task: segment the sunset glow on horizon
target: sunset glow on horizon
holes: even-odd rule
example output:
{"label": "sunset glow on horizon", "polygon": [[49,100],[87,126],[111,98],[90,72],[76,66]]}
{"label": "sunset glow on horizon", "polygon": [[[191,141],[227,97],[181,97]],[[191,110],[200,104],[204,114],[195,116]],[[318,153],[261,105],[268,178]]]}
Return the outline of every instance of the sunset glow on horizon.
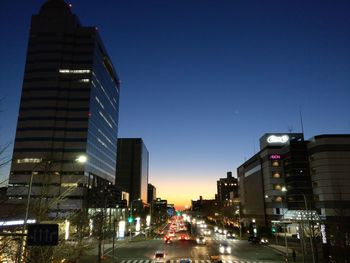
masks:
{"label": "sunset glow on horizon", "polygon": [[[176,209],[183,210],[187,204],[189,208],[191,205],[191,200],[197,200],[201,196],[205,199],[214,199],[216,192],[216,182],[219,178],[215,178],[216,174],[205,174],[198,170],[197,174],[192,172],[166,172],[152,171],[151,174],[150,182],[156,187],[157,197],[163,199],[167,200],[168,204],[175,204]],[[224,177],[227,175],[223,174],[223,175],[219,177]],[[202,180],[198,179],[198,178],[202,177]]]}

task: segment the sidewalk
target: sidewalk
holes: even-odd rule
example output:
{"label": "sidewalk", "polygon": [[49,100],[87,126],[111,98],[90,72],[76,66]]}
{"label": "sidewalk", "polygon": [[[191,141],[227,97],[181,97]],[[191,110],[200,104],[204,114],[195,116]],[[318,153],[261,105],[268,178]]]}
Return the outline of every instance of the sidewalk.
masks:
{"label": "sidewalk", "polygon": [[[275,251],[281,254],[281,256],[286,256],[286,253],[287,251],[285,246],[277,245],[273,244],[269,244],[266,246],[270,248]],[[293,248],[288,248],[288,260],[284,260],[288,262],[293,262],[293,256],[292,258]],[[296,252],[296,261],[294,262],[303,262],[302,254],[295,250]]]}

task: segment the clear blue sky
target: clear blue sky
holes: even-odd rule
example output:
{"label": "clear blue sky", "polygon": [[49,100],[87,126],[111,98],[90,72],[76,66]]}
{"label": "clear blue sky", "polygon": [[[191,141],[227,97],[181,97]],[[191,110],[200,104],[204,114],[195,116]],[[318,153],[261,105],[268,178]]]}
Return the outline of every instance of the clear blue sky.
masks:
{"label": "clear blue sky", "polygon": [[[216,179],[225,176],[226,171],[235,171],[240,164],[258,150],[258,138],[266,132],[300,131],[299,107],[303,114],[306,138],[325,133],[350,133],[350,1],[300,1],[290,0],[262,1],[178,0],[92,1],[72,0],[73,10],[84,26],[97,26],[107,49],[122,81],[120,104],[120,137],[142,137],[150,153],[150,180],[158,189],[158,194],[176,203],[171,194],[181,189],[195,199],[200,193],[205,197],[213,197],[216,189]],[[31,15],[38,12],[43,0],[12,0],[2,2],[0,11],[1,31],[0,52],[2,112],[0,116],[0,144],[14,139],[23,75],[27,42]],[[187,180],[190,188],[182,188]],[[6,170],[0,177],[6,177]]]}

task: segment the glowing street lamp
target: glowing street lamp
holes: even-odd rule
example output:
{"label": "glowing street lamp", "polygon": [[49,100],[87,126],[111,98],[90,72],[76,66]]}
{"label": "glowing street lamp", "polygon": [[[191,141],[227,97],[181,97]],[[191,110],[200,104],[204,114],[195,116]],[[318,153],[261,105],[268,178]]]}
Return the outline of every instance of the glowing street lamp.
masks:
{"label": "glowing street lamp", "polygon": [[79,163],[83,163],[87,162],[87,157],[84,155],[82,155],[80,156],[75,160]]}

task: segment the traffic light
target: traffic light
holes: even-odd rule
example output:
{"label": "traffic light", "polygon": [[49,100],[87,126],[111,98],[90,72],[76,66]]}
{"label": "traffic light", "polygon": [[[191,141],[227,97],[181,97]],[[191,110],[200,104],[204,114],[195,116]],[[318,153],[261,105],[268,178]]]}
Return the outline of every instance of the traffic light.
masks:
{"label": "traffic light", "polygon": [[131,223],[133,222],[133,217],[128,217],[128,222]]}
{"label": "traffic light", "polygon": [[277,230],[276,226],[272,226],[271,231],[273,234],[277,232]]}
{"label": "traffic light", "polygon": [[180,213],[182,212],[178,211],[176,212],[177,216],[180,216],[182,214]]}

